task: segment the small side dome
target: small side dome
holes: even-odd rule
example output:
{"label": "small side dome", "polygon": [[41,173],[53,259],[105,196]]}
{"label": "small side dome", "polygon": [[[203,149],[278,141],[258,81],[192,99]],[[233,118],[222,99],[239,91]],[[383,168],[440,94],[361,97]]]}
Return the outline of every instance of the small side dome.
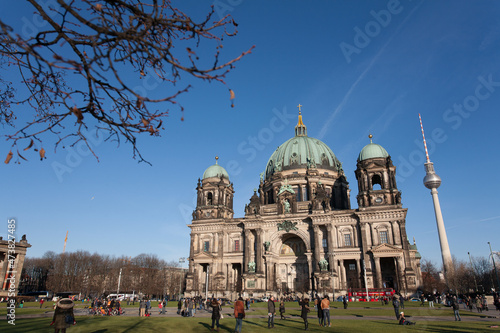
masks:
{"label": "small side dome", "polygon": [[202,179],[205,179],[209,178],[216,177],[218,178],[223,177],[229,180],[229,176],[226,170],[218,164],[218,156],[216,156],[216,163],[213,165],[207,168],[204,173]]}
{"label": "small side dome", "polygon": [[358,157],[358,161],[361,161],[372,158],[385,158],[389,157],[389,155],[385,149],[381,146],[372,142],[372,137],[373,137],[370,133],[369,137],[370,139],[370,143],[363,148],[360,153]]}

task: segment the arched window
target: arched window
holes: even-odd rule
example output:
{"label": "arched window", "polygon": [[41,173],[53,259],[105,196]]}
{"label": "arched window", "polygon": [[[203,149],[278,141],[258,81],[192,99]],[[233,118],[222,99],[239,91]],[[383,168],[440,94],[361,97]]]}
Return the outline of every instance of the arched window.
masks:
{"label": "arched window", "polygon": [[213,203],[213,196],[211,192],[209,192],[207,196],[207,205],[212,205]]}
{"label": "arched window", "polygon": [[386,230],[383,230],[379,232],[380,240],[380,244],[387,244],[388,242],[388,235]]}
{"label": "arched window", "polygon": [[379,190],[383,187],[381,187],[382,184],[380,175],[373,175],[371,180],[372,182],[372,189],[375,190]]}

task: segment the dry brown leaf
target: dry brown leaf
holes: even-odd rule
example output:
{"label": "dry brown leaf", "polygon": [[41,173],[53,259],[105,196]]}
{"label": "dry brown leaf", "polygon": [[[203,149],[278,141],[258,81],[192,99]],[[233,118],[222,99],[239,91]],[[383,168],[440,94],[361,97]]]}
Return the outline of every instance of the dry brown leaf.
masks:
{"label": "dry brown leaf", "polygon": [[41,150],[39,152],[41,160],[43,160],[45,157],[45,152],[44,148],[41,148]]}
{"label": "dry brown leaf", "polygon": [[142,118],[142,124],[143,122],[144,126],[148,126],[149,125],[149,121],[145,120],[147,119]]}
{"label": "dry brown leaf", "polygon": [[17,152],[17,155],[22,159],[26,161],[28,160],[20,154],[18,150]]}
{"label": "dry brown leaf", "polygon": [[235,98],[235,94],[233,90],[230,89],[229,92],[230,90],[230,98],[231,100]]}
{"label": "dry brown leaf", "polygon": [[13,156],[12,150],[11,152],[10,150],[6,158],[5,163],[6,164],[8,164],[12,158]]}
{"label": "dry brown leaf", "polygon": [[28,150],[32,147],[34,143],[33,139],[31,139],[31,141],[29,145],[24,149],[24,151]]}

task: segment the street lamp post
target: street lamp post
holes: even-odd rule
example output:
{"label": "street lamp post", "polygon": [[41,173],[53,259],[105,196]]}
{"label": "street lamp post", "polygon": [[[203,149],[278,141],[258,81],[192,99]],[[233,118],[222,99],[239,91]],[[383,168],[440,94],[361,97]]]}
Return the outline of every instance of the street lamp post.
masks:
{"label": "street lamp post", "polygon": [[366,301],[369,302],[369,294],[367,282],[366,269],[366,265],[364,259],[363,262],[364,278],[365,287],[366,291]]}
{"label": "street lamp post", "polygon": [[185,261],[186,258],[185,257],[181,257],[180,259],[179,257],[179,262],[181,266],[180,269],[181,267],[179,282],[179,300],[181,299],[181,295],[182,281],[182,266]]}
{"label": "street lamp post", "polygon": [[496,266],[494,259],[494,256],[492,251],[490,242],[488,242],[490,248],[490,252],[492,259],[493,264],[496,277],[498,289],[496,289],[496,291],[500,290],[500,282]]}

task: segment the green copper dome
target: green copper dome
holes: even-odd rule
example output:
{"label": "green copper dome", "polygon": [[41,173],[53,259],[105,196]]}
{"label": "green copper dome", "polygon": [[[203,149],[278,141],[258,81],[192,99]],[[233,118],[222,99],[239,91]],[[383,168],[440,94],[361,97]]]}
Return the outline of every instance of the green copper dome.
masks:
{"label": "green copper dome", "polygon": [[298,168],[312,167],[328,169],[335,171],[341,170],[341,164],[328,146],[320,140],[313,138],[307,136],[307,130],[302,121],[302,117],[299,113],[299,120],[295,129],[296,135],[278,147],[269,160],[266,167],[265,175],[266,179],[270,178],[274,173],[284,170]]}
{"label": "green copper dome", "polygon": [[213,165],[207,168],[204,173],[202,179],[204,179],[214,177],[220,178],[221,176],[229,180],[229,176],[226,170],[217,163],[218,159],[218,157],[216,157],[216,164]]}
{"label": "green copper dome", "polygon": [[358,161],[361,161],[372,158],[385,158],[389,157],[389,155],[385,149],[381,146],[372,142],[372,137],[373,137],[370,133],[369,137],[370,139],[370,143],[363,148],[360,153],[358,157]]}

